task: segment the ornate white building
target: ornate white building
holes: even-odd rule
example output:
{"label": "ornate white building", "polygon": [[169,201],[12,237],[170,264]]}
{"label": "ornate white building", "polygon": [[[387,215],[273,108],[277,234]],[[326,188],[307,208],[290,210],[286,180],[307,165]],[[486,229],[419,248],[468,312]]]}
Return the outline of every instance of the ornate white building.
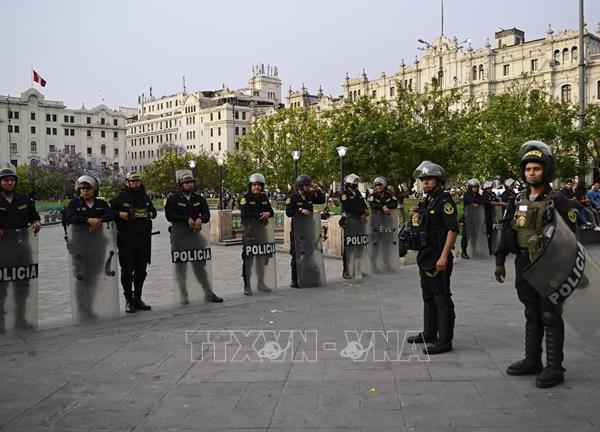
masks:
{"label": "ornate white building", "polygon": [[[493,46],[488,40],[483,48],[474,50],[469,43],[459,43],[456,37],[451,40],[442,35],[430,43],[424,42],[424,54],[421,58],[415,57],[413,64],[405,64],[403,59],[398,71],[390,75],[383,73],[377,78],[369,80],[364,70],[361,76],[352,79],[347,73],[343,87],[345,100],[352,101],[362,96],[395,100],[398,84],[421,93],[441,76],[441,88],[445,90],[458,89],[475,98],[485,99],[490,95],[505,92],[512,85],[530,79],[545,87],[549,93],[561,100],[576,103],[578,99],[578,68],[579,56],[577,31],[566,30],[556,34],[549,25],[545,37],[526,42],[524,32],[515,28],[496,32]],[[586,68],[585,83],[587,103],[597,103],[600,99],[600,25],[595,34],[585,31],[584,39]]]}
{"label": "ornate white building", "polygon": [[62,101],[47,101],[43,94],[32,87],[18,97],[0,96],[0,160],[9,161],[15,165],[28,164],[34,159],[45,161],[50,153],[62,150],[68,153],[81,153],[89,163],[96,162],[120,172],[125,165],[125,141],[126,119],[131,114],[131,108],[121,108],[114,110],[102,105],[89,109],[68,109]]}
{"label": "ornate white building", "polygon": [[281,81],[278,75],[277,67],[260,64],[252,67],[252,75],[246,88],[231,90],[225,87],[215,91],[204,91],[184,92],[159,98],[140,96],[137,115],[129,119],[127,126],[126,152],[128,169],[142,172],[143,168],[159,156],[165,144],[175,144],[192,153],[205,152],[212,155],[223,154],[237,148],[238,138],[247,134],[254,119],[272,109],[281,106]]}

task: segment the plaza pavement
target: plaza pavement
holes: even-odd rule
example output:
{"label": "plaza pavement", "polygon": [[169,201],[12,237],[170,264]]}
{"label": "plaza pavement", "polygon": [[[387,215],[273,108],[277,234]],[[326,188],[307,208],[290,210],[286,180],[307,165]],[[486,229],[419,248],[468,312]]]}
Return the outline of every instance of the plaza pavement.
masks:
{"label": "plaza pavement", "polygon": [[[508,279],[502,286],[492,280],[493,261],[456,261],[452,282],[457,319],[453,352],[427,358],[393,358],[400,347],[414,354],[410,346],[401,346],[405,331],[421,330],[422,306],[416,266],[406,266],[396,275],[375,275],[361,281],[346,281],[339,277],[341,261],[327,258],[329,284],[325,287],[299,290],[289,288],[289,254],[277,255],[280,288],[271,294],[241,296],[239,247],[217,248],[212,252],[216,291],[225,296],[225,303],[177,307],[169,304],[172,298],[166,229],[159,225],[163,234],[154,244],[154,262],[150,270],[144,297],[156,307],[150,312],[140,312],[95,325],[75,326],[66,322],[70,308],[66,283],[66,254],[60,249],[60,228],[46,228],[42,234],[40,274],[41,330],[0,337],[0,431],[310,431],[600,431],[600,335],[583,341],[567,326],[565,352],[566,384],[546,390],[536,389],[533,377],[507,377],[506,366],[523,355],[523,312],[513,289],[513,265],[507,265]],[[317,342],[295,338],[281,361],[233,361],[240,354],[256,360],[253,336],[243,341],[234,357],[220,345],[201,345],[204,330],[272,330],[317,331]],[[399,331],[400,339],[377,340],[373,349],[357,361],[348,358],[346,331]],[[370,354],[376,351],[391,354],[385,361]]]}

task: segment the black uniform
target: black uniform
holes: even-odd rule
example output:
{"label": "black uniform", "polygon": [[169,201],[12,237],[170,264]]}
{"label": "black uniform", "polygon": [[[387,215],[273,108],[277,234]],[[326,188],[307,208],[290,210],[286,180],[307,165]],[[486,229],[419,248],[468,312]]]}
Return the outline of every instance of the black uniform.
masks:
{"label": "black uniform", "polygon": [[[252,194],[249,190],[240,198],[239,205],[241,214],[242,224],[259,224],[260,213],[267,212],[273,217],[274,212],[266,193]],[[257,259],[256,268],[259,288],[264,286],[264,270],[273,255],[255,256],[246,256],[244,247],[242,249],[242,258],[243,262],[242,271],[242,276],[244,283],[245,291],[250,289],[250,275],[248,271],[253,267],[255,258]],[[262,242],[267,243],[266,237]]]}
{"label": "black uniform", "polygon": [[[541,345],[545,329],[546,335],[547,352],[549,367],[553,361],[559,368],[563,359],[564,329],[564,323],[560,312],[556,310],[550,301],[542,297],[522,276],[522,270],[530,264],[529,250],[525,248],[519,248],[516,239],[516,232],[513,228],[513,222],[518,205],[520,195],[530,196],[528,188],[508,203],[503,224],[500,243],[496,252],[496,266],[504,266],[508,253],[515,253],[515,284],[519,300],[525,305],[526,331],[526,361],[532,365],[541,364]],[[576,230],[576,217],[572,209],[572,203],[563,195],[554,191],[548,185],[544,192],[533,201],[540,201],[549,197],[552,201],[555,208],[572,230]]]}
{"label": "black uniform", "polygon": [[500,199],[502,202],[507,203],[512,199],[513,199],[516,197],[516,193],[511,189],[506,188],[504,192],[501,194]]}
{"label": "black uniform", "polygon": [[394,209],[398,208],[398,201],[394,195],[388,190],[384,190],[382,193],[375,192],[368,198],[370,208],[374,211],[381,211],[384,206],[390,209]]}
{"label": "black uniform", "polygon": [[[463,202],[465,210],[469,205],[477,204],[486,207],[490,205],[489,197],[475,193],[471,191],[466,191],[463,197]],[[463,231],[461,241],[461,247],[462,251],[466,253],[468,245],[468,233],[466,217],[465,215],[465,221],[463,227]]]}
{"label": "black uniform", "polygon": [[[151,245],[152,219],[156,218],[157,212],[142,186],[139,190],[125,189],[110,201],[111,208],[116,212],[116,221],[118,232],[118,237],[117,241],[119,253],[119,260],[121,268],[121,280],[123,287],[124,296],[127,302],[141,301],[143,284],[147,274],[145,269],[151,260]],[[127,212],[130,219],[124,220],[117,216],[119,212]],[[135,290],[132,291],[132,284]]]}
{"label": "black uniform", "polygon": [[[27,229],[30,224],[40,221],[40,217],[32,200],[22,194],[14,193],[10,203],[0,191],[0,229],[5,230],[3,244],[12,245],[10,250],[3,250],[1,254],[6,254],[2,260],[3,264],[8,267],[22,266],[32,263],[32,250],[26,236],[15,230]],[[20,280],[12,282],[0,282],[0,332],[4,332],[5,312],[4,306],[8,290],[9,284],[13,284],[15,311],[15,327],[25,329],[33,327],[26,320],[26,303],[30,289],[29,280]]]}
{"label": "black uniform", "polygon": [[482,196],[487,199],[488,203],[484,206],[485,215],[485,219],[486,231],[488,242],[488,247],[491,255],[492,253],[492,247],[493,225],[493,214],[495,206],[490,203],[495,202],[500,202],[500,200],[493,192],[488,194],[486,191],[483,191]]}
{"label": "black uniform", "polygon": [[[290,239],[291,269],[291,280],[293,287],[298,285],[296,262],[296,254],[294,240],[294,217],[304,217],[301,211],[304,209],[313,212],[313,204],[325,204],[325,196],[322,191],[317,189],[311,193],[307,194],[303,197],[299,192],[294,193],[286,200],[286,215],[292,219]],[[307,250],[310,255],[313,250]],[[312,259],[306,256],[307,260]]]}
{"label": "black uniform", "polygon": [[[165,206],[165,215],[168,221],[175,225],[176,224],[188,227],[188,221],[190,218],[194,220],[201,219],[203,224],[209,222],[210,218],[210,212],[209,207],[204,197],[195,192],[191,192],[188,197],[182,190],[168,196]],[[199,263],[192,263],[194,274],[204,290],[206,299],[211,300],[214,295],[204,262]],[[182,302],[188,299],[188,295],[186,283],[187,262],[181,265],[181,271],[176,271],[177,282],[180,290]],[[177,238],[171,235],[172,250],[186,250],[186,238]],[[203,250],[208,245],[202,245]]]}
{"label": "black uniform", "polygon": [[[343,214],[345,218],[360,219],[363,214],[368,214],[368,209],[367,204],[361,193],[358,189],[346,188],[342,193],[340,197]],[[347,274],[347,259],[346,248],[342,245],[343,269],[343,273]]]}
{"label": "black uniform", "polygon": [[[76,254],[73,260],[74,267],[73,272],[76,278],[75,287],[75,300],[77,301],[79,318],[83,320],[94,320],[93,304],[96,290],[96,281],[101,272],[105,269],[105,252],[107,245],[102,235],[97,235],[94,239],[93,247],[97,250],[89,254]],[[107,202],[95,197],[90,208],[82,197],[77,197],[70,201],[66,209],[66,225],[86,225],[88,219],[93,218],[100,219],[104,222],[114,221],[114,213]],[[73,231],[73,236],[68,243],[79,244],[86,244],[92,235],[87,229],[83,231]]]}
{"label": "black uniform", "polygon": [[420,249],[417,256],[417,263],[419,267],[422,292],[424,304],[424,329],[423,338],[428,342],[438,341],[440,343],[452,342],[455,319],[454,303],[451,298],[450,279],[453,267],[453,254],[449,253],[446,269],[440,273],[436,271],[436,263],[442,253],[449,231],[458,231],[458,225],[456,207],[451,195],[440,188],[428,196],[418,205],[418,213],[411,218],[412,229],[423,230],[426,234],[426,247]]}

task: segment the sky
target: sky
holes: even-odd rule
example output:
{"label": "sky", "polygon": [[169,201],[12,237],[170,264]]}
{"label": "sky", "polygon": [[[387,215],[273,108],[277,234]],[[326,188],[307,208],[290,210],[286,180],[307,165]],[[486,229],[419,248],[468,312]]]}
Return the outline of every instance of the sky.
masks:
{"label": "sky", "polygon": [[[419,54],[417,39],[432,41],[440,34],[440,0],[405,1],[401,0],[230,0],[226,1],[182,0],[101,0],[0,0],[0,41],[0,94],[18,95],[31,86],[31,68],[35,69],[48,83],[44,89],[34,84],[48,99],[64,101],[69,108],[93,107],[103,102],[110,107],[137,105],[137,96],[152,87],[155,98],[182,91],[182,76],[185,76],[187,90],[208,90],[221,88],[223,84],[232,89],[246,87],[252,65],[260,62],[277,66],[282,83],[282,98],[286,97],[289,86],[296,90],[304,83],[311,93],[316,93],[320,84],[326,94],[340,95],[346,71],[354,78],[365,69],[369,77],[374,78],[385,72],[389,75],[398,71],[403,57],[408,64]],[[544,37],[549,23],[556,32],[566,29],[576,29],[578,24],[578,0],[444,0],[444,34],[451,38],[456,35],[459,41],[471,38],[474,49],[483,47],[487,37],[493,43],[495,31],[515,27],[525,31],[526,40]],[[585,20],[590,31],[596,31],[600,17],[600,0],[585,0]]]}

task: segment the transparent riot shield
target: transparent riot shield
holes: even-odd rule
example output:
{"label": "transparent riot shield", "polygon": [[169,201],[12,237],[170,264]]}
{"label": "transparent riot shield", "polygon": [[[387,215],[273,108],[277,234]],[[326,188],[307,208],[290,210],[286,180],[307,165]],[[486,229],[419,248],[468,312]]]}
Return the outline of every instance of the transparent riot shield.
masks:
{"label": "transparent riot shield", "polygon": [[246,220],[242,221],[243,233],[242,252],[245,282],[252,290],[267,291],[276,288],[277,282],[276,269],[274,227],[274,222],[271,218],[266,225],[256,219]]}
{"label": "transparent riot shield", "polygon": [[4,330],[26,330],[35,328],[37,324],[38,260],[38,237],[32,233],[31,228],[24,229],[4,229],[4,235],[0,236],[0,333]]}
{"label": "transparent riot shield", "polygon": [[492,249],[491,251],[494,255],[496,251],[500,242],[501,233],[502,227],[502,221],[504,209],[503,207],[495,206],[492,209]]}
{"label": "transparent riot shield", "polygon": [[344,228],[343,244],[346,260],[348,274],[353,278],[361,278],[370,275],[370,266],[368,249],[369,239],[369,221],[356,218],[347,217]]}
{"label": "transparent riot shield", "polygon": [[399,214],[398,209],[392,209],[388,215],[378,211],[372,213],[370,217],[370,225],[371,229],[370,238],[370,254],[371,268],[374,273],[387,273],[400,271],[400,263],[398,253],[398,236]]}
{"label": "transparent riot shield", "polygon": [[116,239],[117,231],[114,222],[109,222],[104,224],[96,231],[91,233],[88,224],[72,224],[67,227],[67,243],[69,267],[69,281],[71,292],[71,306],[73,322],[86,322],[98,319],[113,319],[119,317],[119,286],[117,245]]}
{"label": "transparent riot shield", "polygon": [[319,213],[314,213],[310,216],[298,215],[293,216],[292,220],[293,228],[293,236],[297,274],[297,280],[299,287],[316,287],[325,285],[326,281],[324,265],[322,238],[321,219]]}
{"label": "transparent riot shield", "polygon": [[175,223],[170,226],[171,240],[171,255],[173,266],[174,290],[174,302],[183,304],[196,303],[203,300],[207,301],[211,300],[213,295],[212,278],[212,254],[210,238],[210,223],[203,223],[201,231],[192,231],[186,223]]}
{"label": "transparent riot shield", "polygon": [[489,258],[490,256],[487,239],[487,235],[485,223],[485,213],[484,206],[473,207],[472,205],[467,205],[464,210],[465,214],[465,223],[468,241],[467,252],[472,259],[482,259]]}
{"label": "transparent riot shield", "polygon": [[554,222],[544,227],[543,234],[545,241],[545,247],[535,256],[531,257],[532,261],[522,272],[523,276],[541,296],[548,299],[558,310],[562,309],[563,318],[583,337],[590,336],[597,332],[600,328],[600,267],[593,260],[582,245],[576,241],[575,235],[566,224],[560,215],[555,211]]}

